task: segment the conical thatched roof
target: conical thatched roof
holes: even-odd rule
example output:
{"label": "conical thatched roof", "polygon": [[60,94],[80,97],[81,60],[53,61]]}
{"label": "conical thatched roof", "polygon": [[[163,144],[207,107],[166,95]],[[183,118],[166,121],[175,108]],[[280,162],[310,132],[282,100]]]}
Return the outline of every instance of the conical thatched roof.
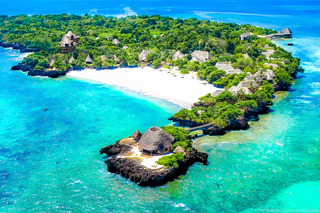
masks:
{"label": "conical thatched roof", "polygon": [[104,61],[107,59],[105,55],[101,55],[101,60]]}
{"label": "conical thatched roof", "polygon": [[180,153],[184,154],[185,152],[185,148],[181,147],[182,146],[178,146],[174,149],[173,153]]}
{"label": "conical thatched roof", "polygon": [[112,42],[112,43],[117,45],[121,43],[120,42],[118,39],[114,39]]}
{"label": "conical thatched roof", "polygon": [[291,36],[292,35],[292,31],[288,28],[284,28],[279,32],[285,36]]}
{"label": "conical thatched roof", "polygon": [[85,61],[87,63],[92,63],[93,61],[90,56],[91,55],[88,55]]}
{"label": "conical thatched roof", "polygon": [[209,52],[205,51],[196,50],[194,51],[193,51],[191,55],[192,57],[191,62],[194,61],[199,61],[201,63],[208,61],[210,58],[211,57]]}
{"label": "conical thatched roof", "polygon": [[139,55],[139,60],[140,62],[144,62],[147,61],[147,55],[154,52],[155,51],[149,51],[143,50]]}
{"label": "conical thatched roof", "polygon": [[131,136],[135,139],[136,138],[140,138],[142,135],[140,131],[138,130],[136,130]]}
{"label": "conical thatched roof", "polygon": [[55,61],[56,60],[52,59],[50,61],[50,65],[49,63],[50,67],[52,67]]}
{"label": "conical thatched roof", "polygon": [[163,151],[166,149],[171,147],[174,140],[174,137],[165,132],[164,130],[158,127],[151,127],[143,134],[139,142],[139,147],[143,149],[143,150],[152,151]]}
{"label": "conical thatched roof", "polygon": [[173,55],[172,60],[183,59],[185,56],[182,52],[178,50],[179,51],[175,51],[177,52]]}
{"label": "conical thatched roof", "polygon": [[69,59],[69,64],[72,64],[74,60],[75,60],[73,56]]}
{"label": "conical thatched roof", "polygon": [[117,63],[121,62],[120,61],[116,55],[114,55],[114,59],[116,62]]}

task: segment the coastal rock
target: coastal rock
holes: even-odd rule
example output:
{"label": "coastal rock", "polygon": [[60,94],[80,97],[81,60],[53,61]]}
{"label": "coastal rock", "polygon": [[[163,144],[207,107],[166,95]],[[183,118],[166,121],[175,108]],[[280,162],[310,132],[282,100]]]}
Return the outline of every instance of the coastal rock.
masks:
{"label": "coastal rock", "polygon": [[109,172],[114,173],[120,174],[122,177],[127,178],[141,186],[150,186],[154,187],[157,186],[162,185],[177,178],[181,175],[186,174],[187,169],[196,162],[199,162],[205,165],[209,164],[207,163],[208,154],[199,152],[192,148],[187,151],[185,155],[184,160],[178,163],[178,167],[172,167],[167,169],[155,170],[149,169],[141,165],[139,160],[135,159],[127,158],[121,158],[115,155],[108,158],[105,162],[107,164]]}
{"label": "coastal rock", "polygon": [[10,48],[19,50],[21,53],[30,52],[36,52],[41,51],[37,48],[31,48],[21,44],[13,43],[7,43],[3,41],[0,41],[0,46],[6,48]]}
{"label": "coastal rock", "polygon": [[104,147],[100,150],[100,154],[106,154],[108,156],[117,155],[121,153],[125,153],[131,150],[131,148],[130,144],[125,144],[120,142],[122,141],[120,140],[115,143],[115,144]]}

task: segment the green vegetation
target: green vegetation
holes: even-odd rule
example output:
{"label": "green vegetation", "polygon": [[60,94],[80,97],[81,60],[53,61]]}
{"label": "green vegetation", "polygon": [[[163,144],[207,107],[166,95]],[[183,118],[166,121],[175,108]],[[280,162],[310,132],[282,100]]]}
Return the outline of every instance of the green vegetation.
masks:
{"label": "green vegetation", "polygon": [[[175,19],[158,15],[150,16],[144,15],[119,18],[100,16],[83,16],[63,14],[59,15],[38,15],[0,16],[0,42],[20,44],[40,51],[30,55],[22,61],[26,64],[32,66],[36,70],[45,70],[49,68],[50,61],[54,59],[53,67],[60,71],[64,71],[71,66],[76,69],[92,66],[97,67],[134,66],[139,65],[138,55],[142,50],[151,51],[143,65],[151,65],[155,68],[164,66],[168,68],[172,65],[179,67],[181,73],[186,74],[192,71],[196,71],[199,78],[226,89],[236,86],[248,76],[271,70],[275,75],[272,81],[260,81],[257,87],[250,85],[251,95],[241,89],[236,95],[227,91],[214,98],[209,94],[201,98],[191,110],[184,109],[173,115],[172,119],[203,123],[212,123],[221,128],[225,128],[234,120],[245,116],[248,111],[258,111],[273,103],[271,99],[274,92],[272,84],[280,90],[285,90],[289,88],[296,73],[304,71],[299,66],[299,60],[267,39],[256,36],[274,33],[274,30],[255,27],[247,24],[241,25],[230,23],[219,23],[206,20],[190,19]],[[59,41],[70,30],[81,38],[74,52],[66,54],[60,54]],[[241,69],[244,73],[227,75],[225,71],[220,70],[215,66],[217,62],[230,62],[235,69]],[[196,50],[208,51],[211,55],[210,60],[203,63],[196,61],[191,62],[191,53]],[[176,140],[188,147],[183,131],[167,129],[170,133],[175,134]],[[172,56],[178,50],[185,54],[184,58],[173,61]],[[244,41],[238,38],[243,33],[252,33],[251,37]],[[88,55],[94,60],[91,65],[86,64],[85,60]],[[270,49],[275,52],[267,58],[263,53]],[[271,63],[277,65],[269,68],[265,63]],[[112,39],[118,39],[120,43],[114,44]],[[68,62],[71,57],[75,58],[71,64]],[[101,56],[105,56],[105,60],[101,60]]]}
{"label": "green vegetation", "polygon": [[164,131],[171,135],[175,138],[174,142],[171,148],[171,150],[174,150],[177,146],[181,146],[182,147],[186,149],[184,150],[187,150],[192,147],[192,141],[188,139],[187,139],[189,135],[189,131],[187,129],[179,127],[171,126],[164,126],[166,127],[161,127]]}
{"label": "green vegetation", "polygon": [[184,159],[184,155],[181,153],[176,153],[166,156],[160,158],[157,163],[161,165],[163,165],[167,168],[174,167],[178,167],[178,162],[183,160]]}

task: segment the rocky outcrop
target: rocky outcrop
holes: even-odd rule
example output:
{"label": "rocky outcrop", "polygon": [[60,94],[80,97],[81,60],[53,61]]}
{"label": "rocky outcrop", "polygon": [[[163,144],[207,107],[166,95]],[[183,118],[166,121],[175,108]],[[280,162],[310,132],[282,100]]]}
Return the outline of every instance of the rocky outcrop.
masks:
{"label": "rocky outcrop", "polygon": [[0,41],[0,46],[6,48],[10,48],[20,50],[21,53],[30,52],[37,52],[40,50],[37,48],[31,48],[27,46],[21,44],[13,43],[9,43],[2,41]]}
{"label": "rocky outcrop", "polygon": [[172,116],[167,120],[171,120],[173,122],[179,122],[179,126],[195,127],[198,126],[203,125],[203,123],[199,123],[188,120],[184,120],[176,118]]}
{"label": "rocky outcrop", "polygon": [[178,162],[178,167],[166,168],[155,170],[150,169],[142,165],[138,159],[130,158],[125,158],[117,156],[119,155],[123,155],[131,150],[131,145],[136,142],[128,140],[124,144],[121,139],[114,144],[105,147],[100,150],[100,154],[106,154],[109,158],[105,162],[107,165],[109,172],[120,174],[122,177],[127,178],[141,186],[153,186],[151,187],[162,185],[177,178],[181,175],[184,175],[190,166],[197,162],[207,165],[208,154],[200,152],[193,148],[192,148],[185,152],[184,156],[184,160]]}
{"label": "rocky outcrop", "polygon": [[19,70],[25,72],[27,72],[27,75],[32,76],[43,76],[53,78],[57,78],[57,77],[66,75],[67,72],[71,70],[71,68],[65,71],[49,70],[50,71],[42,70],[34,70],[34,66],[28,65],[24,63],[19,63],[19,64],[12,67],[11,70]]}

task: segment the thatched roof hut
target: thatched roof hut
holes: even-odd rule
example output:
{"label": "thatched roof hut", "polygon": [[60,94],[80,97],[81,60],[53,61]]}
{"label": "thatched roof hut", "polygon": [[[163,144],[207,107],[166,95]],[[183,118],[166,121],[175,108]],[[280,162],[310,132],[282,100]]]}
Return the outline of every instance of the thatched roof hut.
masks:
{"label": "thatched roof hut", "polygon": [[210,58],[211,57],[209,52],[205,51],[196,50],[194,51],[193,51],[191,55],[192,57],[191,62],[194,61],[199,61],[201,63],[208,61]]}
{"label": "thatched roof hut", "polygon": [[241,34],[239,37],[240,40],[248,40],[251,36],[251,34],[249,33],[243,33],[245,34]]}
{"label": "thatched roof hut", "polygon": [[140,131],[138,130],[136,130],[131,136],[134,138],[132,139],[141,138],[142,135]]}
{"label": "thatched roof hut", "polygon": [[64,35],[63,36],[60,43],[59,44],[60,49],[61,47],[61,52],[64,53],[68,53],[74,51],[74,47],[76,46],[79,41],[80,37],[72,33],[72,31],[70,31]]}
{"label": "thatched roof hut", "polygon": [[92,64],[93,61],[91,57],[89,56],[91,55],[88,55],[85,61],[87,64]]}
{"label": "thatched roof hut", "polygon": [[274,52],[273,48],[272,50],[267,50],[261,53],[261,54],[266,56],[267,59],[270,59],[270,54],[271,56]]}
{"label": "thatched roof hut", "polygon": [[120,61],[116,55],[113,56],[116,63],[119,63]]}
{"label": "thatched roof hut", "polygon": [[174,141],[174,137],[165,132],[164,130],[158,127],[151,127],[142,135],[140,140],[139,141],[139,149],[143,152],[149,154],[157,153],[160,154],[170,151],[172,144]]}
{"label": "thatched roof hut", "polygon": [[181,147],[182,146],[178,146],[174,149],[173,153],[180,153],[184,154],[185,152],[185,148]]}
{"label": "thatched roof hut", "polygon": [[292,38],[292,31],[288,28],[283,28],[280,32],[283,36],[284,37],[288,38]]}
{"label": "thatched roof hut", "polygon": [[146,62],[147,60],[147,55],[154,52],[155,51],[149,51],[143,50],[139,55],[139,61],[142,62]]}
{"label": "thatched roof hut", "polygon": [[104,61],[108,58],[104,55],[101,55],[101,60]]}
{"label": "thatched roof hut", "polygon": [[241,91],[242,91],[246,94],[251,95],[253,94],[251,90],[247,87],[242,87],[238,85],[237,86],[233,86],[228,90],[235,95],[239,94],[237,93]]}
{"label": "thatched roof hut", "polygon": [[54,59],[51,59],[49,65],[51,67],[52,67],[55,61]]}
{"label": "thatched roof hut", "polygon": [[222,90],[217,90],[210,95],[213,97],[215,97],[219,95],[225,91],[226,90],[220,89]]}
{"label": "thatched roof hut", "polygon": [[276,64],[268,63],[263,64],[269,67],[276,68],[280,67]]}
{"label": "thatched roof hut", "polygon": [[182,52],[178,50],[179,51],[176,51],[172,58],[172,60],[183,59],[185,56]]}
{"label": "thatched roof hut", "polygon": [[74,59],[75,60],[73,56],[69,59],[69,64],[73,64]]}
{"label": "thatched roof hut", "polygon": [[234,74],[239,74],[243,72],[242,70],[233,68],[231,64],[232,63],[224,62],[217,62],[215,66],[219,69],[225,71],[227,75]]}
{"label": "thatched roof hut", "polygon": [[116,45],[120,44],[120,41],[117,39],[113,39],[112,43]]}

